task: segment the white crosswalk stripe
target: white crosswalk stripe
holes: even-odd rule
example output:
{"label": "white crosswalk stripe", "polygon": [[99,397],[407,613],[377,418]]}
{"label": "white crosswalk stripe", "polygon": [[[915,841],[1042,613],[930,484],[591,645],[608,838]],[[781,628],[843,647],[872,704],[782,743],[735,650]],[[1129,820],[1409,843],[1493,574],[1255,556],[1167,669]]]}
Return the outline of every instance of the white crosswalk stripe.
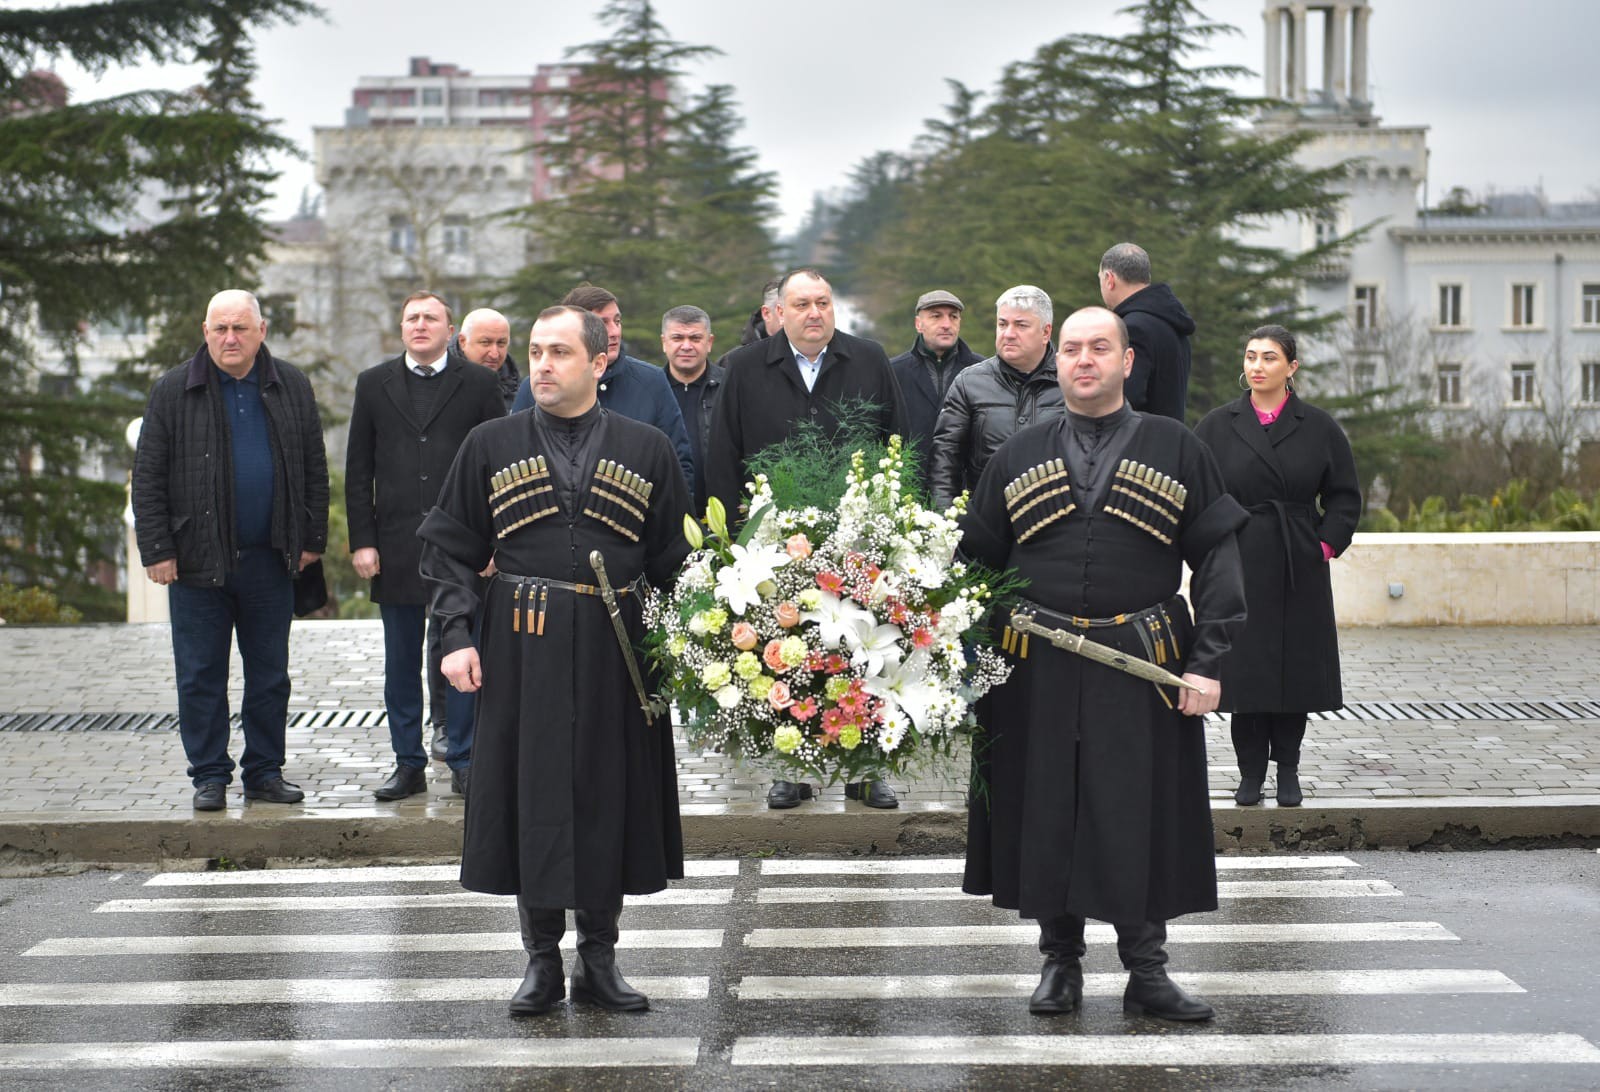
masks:
{"label": "white crosswalk stripe", "polygon": [[[1038,982],[1038,927],[959,890],[960,858],[893,858],[690,862],[689,882],[628,902],[618,946],[627,980],[652,998],[652,1012],[627,1023],[580,1006],[535,1026],[504,1015],[523,960],[512,899],[459,890],[456,865],[160,873],[143,881],[140,897],[103,900],[73,921],[10,949],[14,981],[0,982],[0,1071],[154,1071],[163,1084],[184,1082],[183,1071],[272,1068],[369,1070],[396,1084],[403,1069],[593,1070],[602,1083],[623,1084],[636,1066],[671,1071],[670,1083],[769,1083],[831,1067],[924,1067],[932,1084],[973,1080],[965,1066],[1025,1070],[1047,1085],[1051,1067],[1075,1067],[1072,1082],[1094,1084],[1093,1068],[1210,1067],[1409,1066],[1441,1078],[1471,1066],[1600,1067],[1600,1045],[1557,1026],[1512,1035],[1508,1006],[1527,989],[1499,968],[1469,965],[1472,952],[1447,925],[1405,914],[1405,892],[1348,856],[1220,857],[1222,910],[1169,923],[1173,980],[1217,1005],[1218,1019],[1197,1035],[1119,1015],[1126,974],[1116,969],[1114,928],[1098,921],[1087,925],[1084,1032],[1042,1034],[1025,1001]],[[1455,998],[1445,1007],[1408,1006],[1409,1025],[1389,1028],[1368,1018],[1389,999]],[[438,1011],[476,1013],[466,1035],[439,1037]],[[1480,1017],[1474,1026],[1448,1026],[1470,997]],[[309,1035],[275,1039],[287,1012]],[[982,1011],[982,1034],[944,1034],[973,1025],[958,1014]],[[1273,1012],[1270,1035],[1249,1016],[1260,1005]],[[1118,1035],[1091,1021],[1133,1019]],[[569,971],[577,938],[570,928],[562,943]],[[110,1041],[85,1042],[84,1027],[102,1028]]]}
{"label": "white crosswalk stripe", "polygon": [[[21,953],[25,957],[71,957],[147,955],[178,956],[234,954],[474,952],[521,951],[522,945],[519,933],[462,933],[434,934],[289,934],[183,935],[49,938]],[[723,929],[622,929],[617,944],[618,950],[671,949],[714,949],[723,946]],[[576,949],[576,935],[569,931],[560,942],[564,952]]]}
{"label": "white crosswalk stripe", "polygon": [[[292,868],[199,872],[175,872],[159,873],[145,880],[145,887],[198,887],[316,885],[362,883],[366,884],[428,882],[456,883],[461,875],[459,865],[426,865],[422,866],[384,866],[337,868]],[[739,862],[735,860],[693,860],[685,862],[685,879],[735,876],[739,875]]]}
{"label": "white crosswalk stripe", "polygon": [[[205,1005],[302,1004],[360,1004],[425,1001],[502,1001],[515,992],[522,978],[507,979],[453,978],[397,979],[233,979],[202,981],[165,981],[9,984],[0,989],[0,1006]],[[709,978],[696,976],[638,976],[629,980],[636,988],[663,1000],[703,1000],[709,996]]]}
{"label": "white crosswalk stripe", "polygon": [[1269,1035],[1143,1036],[809,1036],[740,1038],[733,1046],[732,1063],[736,1066],[882,1066],[894,1064],[1000,1066],[1039,1065],[1071,1066],[1336,1065],[1377,1064],[1600,1064],[1600,1049],[1578,1035],[1429,1034],[1425,1035]]}
{"label": "white crosswalk stripe", "polygon": [[406,1038],[363,1040],[253,1040],[96,1043],[92,1042],[0,1044],[0,1069],[227,1069],[268,1067],[390,1069],[402,1058],[405,1068],[548,1068],[685,1067],[696,1065],[700,1046],[697,1038],[448,1039]]}
{"label": "white crosswalk stripe", "polygon": [[[872,902],[912,901],[916,902],[973,899],[956,886],[902,887],[824,887],[808,886],[765,887],[758,894],[758,901],[765,904]],[[1219,899],[1287,899],[1392,897],[1400,894],[1392,885],[1380,880],[1307,880],[1297,881],[1218,881]]]}
{"label": "white crosswalk stripe", "polygon": [[[1521,993],[1526,991],[1499,972],[1466,970],[1347,970],[1327,971],[1175,972],[1170,976],[1186,989],[1211,996],[1450,994],[1459,993]],[[1026,998],[1038,984],[1038,974],[1013,975],[837,976],[823,975],[785,976],[748,976],[741,979],[733,991],[743,1000],[922,999],[1007,997]],[[1092,973],[1085,975],[1084,996],[1120,996],[1127,981],[1125,973]]]}
{"label": "white crosswalk stripe", "polygon": [[[848,948],[982,946],[1036,943],[1040,935],[1036,924],[998,926],[896,927],[758,928],[751,930],[744,941],[749,947],[777,948]],[[1355,923],[1202,924],[1177,921],[1169,924],[1168,935],[1171,944],[1374,943],[1457,940],[1455,936],[1438,923],[1413,921]],[[1115,942],[1116,935],[1111,925],[1089,921],[1085,934],[1088,942]]]}

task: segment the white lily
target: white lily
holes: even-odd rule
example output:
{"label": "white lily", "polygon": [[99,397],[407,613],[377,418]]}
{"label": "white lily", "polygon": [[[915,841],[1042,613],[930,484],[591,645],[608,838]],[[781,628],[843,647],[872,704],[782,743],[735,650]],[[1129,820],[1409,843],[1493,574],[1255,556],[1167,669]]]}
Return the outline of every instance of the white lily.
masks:
{"label": "white lily", "polygon": [[878,624],[874,616],[868,613],[865,620],[856,619],[855,626],[856,635],[853,643],[852,666],[864,667],[864,674],[869,677],[879,675],[886,666],[899,663],[903,653],[901,645],[904,635],[900,628],[891,624]]}
{"label": "white lily", "polygon": [[863,680],[863,690],[881,700],[892,709],[900,710],[921,730],[928,730],[935,719],[935,710],[943,696],[939,687],[929,682],[930,666],[926,652],[918,651],[882,675],[870,674]]}
{"label": "white lily", "polygon": [[761,600],[760,584],[775,582],[777,569],[791,560],[784,550],[776,546],[750,547],[735,545],[730,548],[734,561],[717,572],[715,596],[726,603],[733,613],[740,616]]}
{"label": "white lily", "polygon": [[819,639],[825,648],[849,647],[854,652],[858,643],[858,626],[864,623],[869,626],[875,622],[875,616],[852,601],[826,591],[819,591],[816,608],[802,612],[801,621],[817,623]]}

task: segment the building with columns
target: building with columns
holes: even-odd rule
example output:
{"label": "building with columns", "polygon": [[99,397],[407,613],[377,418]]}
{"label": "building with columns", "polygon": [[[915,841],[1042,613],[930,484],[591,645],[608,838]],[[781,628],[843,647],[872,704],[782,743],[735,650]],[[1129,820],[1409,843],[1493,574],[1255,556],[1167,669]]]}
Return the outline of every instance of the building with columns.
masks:
{"label": "building with columns", "polygon": [[1459,194],[1429,211],[1427,125],[1386,125],[1375,115],[1368,83],[1368,56],[1374,6],[1367,0],[1264,0],[1264,93],[1275,102],[1255,122],[1261,132],[1312,131],[1299,157],[1308,168],[1351,164],[1338,214],[1319,221],[1281,221],[1260,233],[1269,244],[1301,253],[1364,230],[1355,242],[1318,262],[1304,284],[1304,301],[1318,312],[1343,312],[1343,327],[1302,356],[1333,365],[1312,381],[1345,391],[1395,385],[1432,403],[1437,428],[1488,428],[1498,436],[1559,444],[1590,488],[1600,486],[1600,202],[1551,203],[1540,194],[1491,195],[1476,204]]}

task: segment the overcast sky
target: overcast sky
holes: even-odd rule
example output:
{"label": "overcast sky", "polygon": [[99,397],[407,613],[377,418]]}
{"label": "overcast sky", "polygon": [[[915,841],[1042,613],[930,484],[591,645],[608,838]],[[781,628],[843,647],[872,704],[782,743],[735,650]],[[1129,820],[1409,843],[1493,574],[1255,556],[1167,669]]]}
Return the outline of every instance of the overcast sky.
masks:
{"label": "overcast sky", "polygon": [[[839,187],[852,164],[879,149],[905,150],[948,100],[946,77],[987,90],[1007,62],[1029,57],[1039,43],[1073,32],[1115,33],[1132,25],[1114,12],[1125,0],[914,0],[811,0],[802,7],[713,0],[657,0],[660,17],[675,38],[723,50],[690,71],[690,90],[711,82],[732,84],[747,124],[743,137],[779,177],[783,231],[793,230],[817,191]],[[1435,199],[1452,185],[1513,191],[1542,184],[1551,199],[1570,200],[1600,189],[1600,134],[1592,72],[1600,13],[1598,0],[1372,0],[1370,80],[1377,111],[1386,124],[1430,126],[1431,194]],[[567,47],[602,36],[592,4],[458,0],[324,0],[328,21],[270,29],[260,35],[258,98],[290,138],[309,150],[313,127],[340,125],[358,76],[405,74],[409,56],[424,55],[487,75],[530,73],[538,63],[562,61]],[[1263,54],[1261,0],[1198,0],[1206,15],[1241,28],[1211,59],[1261,69]],[[62,67],[77,99],[140,87],[185,85],[196,71],[174,68],[110,72],[100,81]],[[285,161],[271,216],[288,216],[313,178],[309,161]],[[1262,82],[1253,77],[1243,89],[1258,93]],[[4,0],[7,8],[38,4]]]}

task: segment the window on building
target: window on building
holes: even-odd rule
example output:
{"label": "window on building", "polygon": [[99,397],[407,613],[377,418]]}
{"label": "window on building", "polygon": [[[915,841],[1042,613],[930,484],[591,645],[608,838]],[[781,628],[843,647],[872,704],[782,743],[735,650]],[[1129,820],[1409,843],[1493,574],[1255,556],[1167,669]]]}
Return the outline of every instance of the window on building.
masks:
{"label": "window on building", "polygon": [[1462,393],[1462,365],[1458,363],[1441,363],[1436,366],[1438,403],[1443,406],[1458,406],[1464,404]]}
{"label": "window on building", "polygon": [[478,105],[482,107],[496,107],[506,105],[509,97],[507,92],[501,89],[485,89],[478,92]]}
{"label": "window on building", "polygon": [[442,232],[442,246],[445,254],[464,254],[468,252],[470,243],[470,232],[466,217],[459,215],[449,215],[444,218]]}
{"label": "window on building", "polygon": [[291,295],[262,295],[259,300],[263,316],[269,324],[269,333],[281,337],[288,337],[297,327],[297,299]]}
{"label": "window on building", "polygon": [[1511,403],[1517,405],[1533,405],[1536,401],[1536,365],[1531,362],[1518,362],[1511,365]]}
{"label": "window on building", "polygon": [[471,106],[474,101],[474,94],[472,90],[468,89],[452,89],[450,100],[452,106],[461,107]]}
{"label": "window on building", "polygon": [[416,235],[414,227],[404,215],[391,215],[389,219],[389,249],[392,253],[408,255],[414,254],[416,250]]}
{"label": "window on building", "polygon": [[370,92],[367,105],[370,107],[385,108],[388,104],[388,96],[384,91]]}
{"label": "window on building", "polygon": [[1462,312],[1463,286],[1459,284],[1444,284],[1439,286],[1437,325],[1441,327],[1460,327],[1462,323]]}
{"label": "window on building", "polygon": [[1378,285],[1365,284],[1354,286],[1354,300],[1351,317],[1353,326],[1359,330],[1375,330],[1378,322]]}
{"label": "window on building", "polygon": [[1377,361],[1369,359],[1363,359],[1355,362],[1353,372],[1353,379],[1355,391],[1359,393],[1369,392],[1377,388],[1378,366]]}
{"label": "window on building", "polygon": [[1337,223],[1334,217],[1330,215],[1320,215],[1313,222],[1314,239],[1316,246],[1320,247],[1333,242],[1338,236]]}
{"label": "window on building", "polygon": [[422,106],[439,106],[443,105],[443,88],[422,88]]}
{"label": "window on building", "polygon": [[1600,361],[1585,361],[1580,364],[1580,401],[1589,404],[1600,404]]}
{"label": "window on building", "polygon": [[1511,285],[1511,318],[1510,325],[1514,327],[1527,327],[1535,325],[1535,285],[1523,283]]}
{"label": "window on building", "polygon": [[1600,326],[1600,283],[1583,283],[1580,288],[1580,322],[1586,326]]}

